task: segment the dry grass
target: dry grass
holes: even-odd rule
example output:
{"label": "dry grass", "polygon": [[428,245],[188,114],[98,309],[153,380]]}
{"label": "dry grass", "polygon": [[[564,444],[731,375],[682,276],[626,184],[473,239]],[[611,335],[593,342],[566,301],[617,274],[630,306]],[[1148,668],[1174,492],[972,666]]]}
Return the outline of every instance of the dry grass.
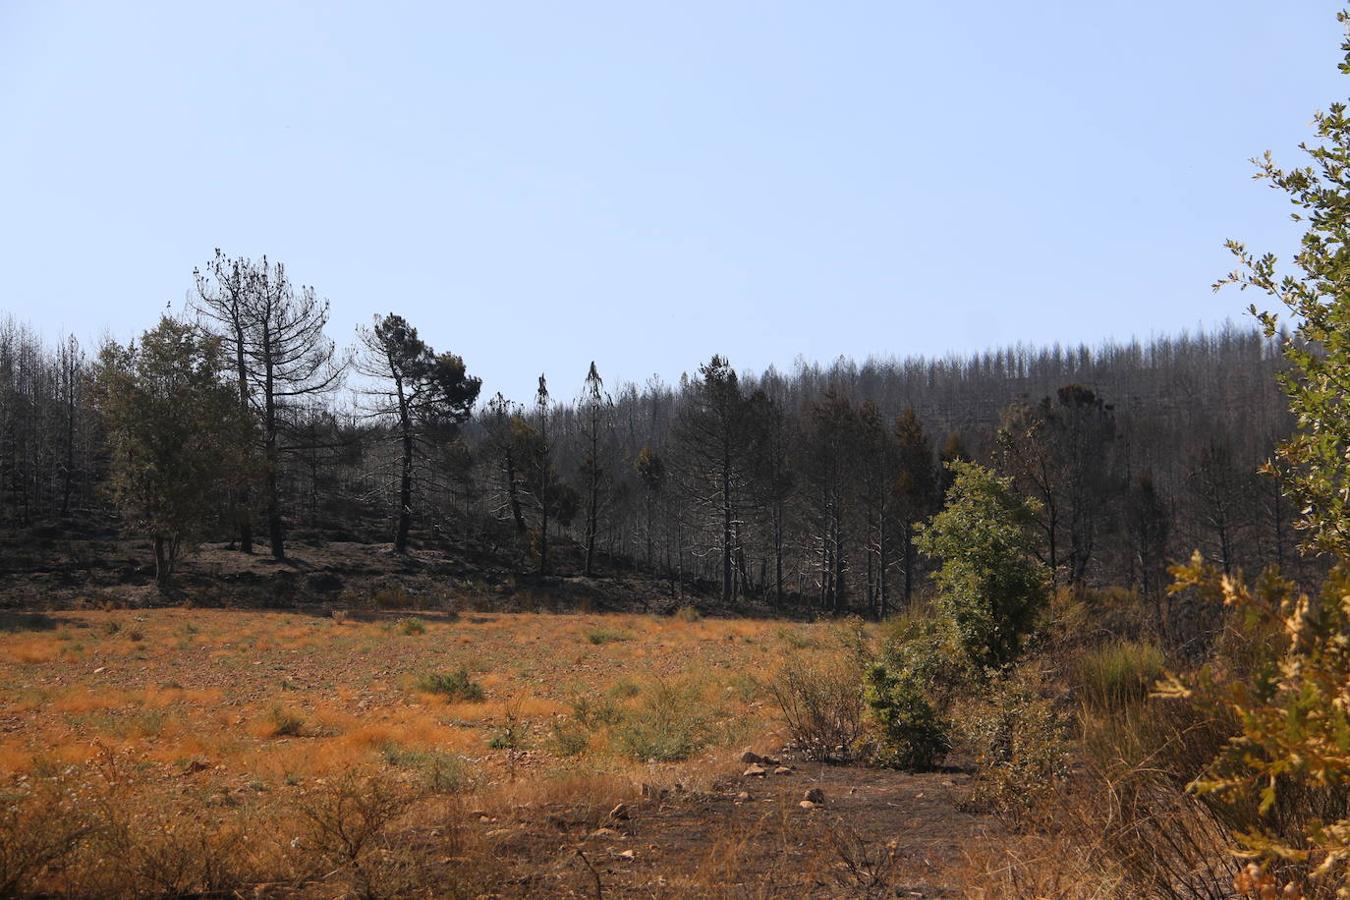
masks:
{"label": "dry grass", "polygon": [[[390,828],[423,827],[439,836],[431,859],[446,859],[441,842],[455,830],[446,820],[445,802],[489,811],[567,804],[599,819],[644,783],[706,785],[714,773],[729,771],[744,746],[781,743],[777,712],[747,673],[773,670],[783,650],[776,623],[630,615],[466,614],[454,620],[432,613],[365,620],[260,612],[168,609],[51,614],[54,627],[0,634],[0,787],[4,797],[31,797],[40,784],[80,798],[93,822],[52,817],[50,833],[7,864],[20,889],[123,894],[230,890],[265,880],[297,885],[328,877],[315,891],[394,893],[428,875],[388,837]],[[427,674],[459,672],[483,693],[427,690]],[[34,801],[5,800],[10,833],[31,820]],[[554,732],[563,726],[582,730],[585,740],[560,753]],[[575,710],[604,701],[612,713],[583,725]],[[682,739],[673,750],[651,739],[677,725]],[[344,817],[370,824],[363,836],[345,828]],[[360,838],[360,846],[344,846],[334,830]],[[509,749],[499,739],[509,721],[513,730]],[[808,662],[818,653],[809,646],[795,651]],[[118,867],[95,864],[115,853]]]}

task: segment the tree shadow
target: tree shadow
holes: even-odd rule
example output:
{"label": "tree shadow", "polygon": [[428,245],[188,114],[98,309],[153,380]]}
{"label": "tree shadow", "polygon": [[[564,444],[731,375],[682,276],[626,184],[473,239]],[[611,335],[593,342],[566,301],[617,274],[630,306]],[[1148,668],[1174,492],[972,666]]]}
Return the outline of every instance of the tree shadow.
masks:
{"label": "tree shadow", "polygon": [[11,633],[54,630],[63,623],[59,620],[45,613],[27,612],[0,611],[0,632]]}

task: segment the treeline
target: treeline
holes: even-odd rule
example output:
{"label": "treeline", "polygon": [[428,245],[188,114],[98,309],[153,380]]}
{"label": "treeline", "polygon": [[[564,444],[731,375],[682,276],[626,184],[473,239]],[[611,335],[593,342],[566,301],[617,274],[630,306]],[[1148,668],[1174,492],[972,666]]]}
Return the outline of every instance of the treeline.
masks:
{"label": "treeline", "polygon": [[522,570],[595,575],[635,566],[678,585],[701,580],[729,601],[749,597],[880,616],[901,606],[926,582],[929,563],[915,549],[916,531],[942,504],[951,459],[989,463],[1038,501],[1042,561],[1058,584],[1114,583],[1156,595],[1166,583],[1165,566],[1198,548],[1226,569],[1297,565],[1286,506],[1275,478],[1256,471],[1293,426],[1273,374],[1283,366],[1278,339],[1241,329],[1090,348],[1011,348],[968,357],[799,363],[792,372],[740,373],[717,355],[674,384],[607,386],[598,367],[539,382],[534,397],[485,396],[462,356],[432,349],[413,324],[394,314],[381,316],[344,352],[327,336],[328,304],[274,262],[217,255],[196,276],[191,308],[124,348],[111,342],[88,353],[72,339],[50,347],[13,319],[0,323],[0,525],[18,527],[117,511],[125,531],[152,539],[162,579],[170,578],[179,548],[208,538],[282,557],[293,538],[390,542],[399,553],[418,547],[490,550]]}

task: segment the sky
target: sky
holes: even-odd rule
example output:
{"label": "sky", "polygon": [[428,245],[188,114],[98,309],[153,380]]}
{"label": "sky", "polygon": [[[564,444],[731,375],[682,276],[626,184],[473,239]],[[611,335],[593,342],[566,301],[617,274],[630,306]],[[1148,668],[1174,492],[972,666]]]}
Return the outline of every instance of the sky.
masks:
{"label": "sky", "polygon": [[345,345],[376,313],[402,313],[436,349],[458,352],[490,393],[528,400],[541,370],[559,397],[578,391],[592,359],[610,386],[658,375],[669,383],[716,352],[752,372],[806,360],[962,353],[1010,343],[1098,342],[1197,329],[1241,317],[1249,297],[1209,289],[1231,266],[1224,238],[1284,252],[1297,239],[1281,196],[1251,180],[1250,158],[1268,149],[1294,164],[1314,111],[1347,96],[1334,3],[1242,0],[1168,2],[588,3],[121,3],[0,0],[0,309],[47,335],[127,340],[182,302],[213,250],[284,261],[292,278],[331,300],[330,336]]}

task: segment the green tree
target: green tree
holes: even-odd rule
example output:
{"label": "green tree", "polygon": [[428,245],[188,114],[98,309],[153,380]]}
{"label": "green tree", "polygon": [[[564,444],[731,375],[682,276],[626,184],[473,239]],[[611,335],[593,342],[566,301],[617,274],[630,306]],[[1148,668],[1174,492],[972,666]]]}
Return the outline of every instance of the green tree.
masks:
{"label": "green tree", "polygon": [[699,368],[699,376],[689,382],[687,401],[681,406],[676,431],[680,449],[680,472],[688,494],[698,500],[719,532],[718,550],[721,564],[722,600],[729,603],[735,595],[733,564],[740,518],[740,509],[746,482],[745,401],[736,372],[726,358],[716,355]]}
{"label": "green tree", "polygon": [[954,479],[944,508],[920,531],[920,546],[924,553],[942,560],[935,574],[938,609],[951,620],[969,657],[978,665],[1001,666],[1017,658],[1048,596],[1044,567],[1037,560],[1035,534],[1037,503],[1014,492],[1011,478],[999,477],[989,469],[973,463],[954,461],[947,465]]}
{"label": "green tree", "polygon": [[[1257,256],[1236,240],[1226,242],[1239,266],[1213,286],[1217,290],[1229,284],[1264,291],[1287,309],[1295,325],[1292,333],[1283,329],[1277,312],[1249,309],[1261,322],[1268,337],[1279,336],[1289,367],[1278,376],[1299,426],[1295,434],[1278,446],[1272,467],[1279,467],[1286,489],[1302,511],[1295,523],[1307,551],[1350,554],[1350,410],[1350,200],[1350,121],[1345,103],[1338,102],[1313,117],[1319,145],[1300,144],[1311,163],[1288,171],[1277,166],[1269,150],[1257,161],[1257,178],[1287,194],[1294,208],[1293,219],[1307,226],[1293,260],[1295,271],[1281,275],[1275,254]],[[1341,43],[1345,53],[1340,72],[1350,75],[1350,41]],[[1350,13],[1337,14],[1344,28],[1350,21]]]}
{"label": "green tree", "polygon": [[463,358],[451,353],[437,353],[419,337],[416,329],[400,316],[391,313],[377,319],[358,333],[365,352],[357,364],[358,371],[372,380],[373,386],[365,391],[369,413],[383,420],[392,420],[401,448],[398,512],[394,549],[399,554],[406,553],[411,521],[415,466],[419,445],[431,439],[445,428],[466,421],[481,389],[481,379],[468,376]]}
{"label": "green tree", "polygon": [[605,514],[612,499],[614,446],[613,437],[613,401],[606,391],[594,361],[592,361],[577,405],[580,433],[583,445],[579,469],[585,505],[585,544],[584,573],[587,577],[594,575],[594,557],[601,516]]}
{"label": "green tree", "polygon": [[[1228,679],[1204,669],[1198,677],[1172,678],[1160,693],[1186,699],[1238,721],[1241,729],[1192,787],[1202,794],[1218,796],[1225,812],[1255,809],[1255,816],[1230,824],[1244,853],[1260,857],[1268,869],[1239,875],[1239,890],[1278,890],[1287,878],[1294,896],[1344,896],[1350,893],[1350,817],[1347,813],[1346,786],[1350,781],[1350,712],[1346,703],[1350,678],[1350,566],[1350,266],[1350,124],[1345,103],[1337,103],[1314,117],[1318,145],[1301,144],[1312,163],[1288,171],[1277,166],[1269,152],[1256,162],[1259,177],[1290,196],[1296,221],[1306,224],[1292,272],[1281,275],[1273,253],[1257,257],[1236,241],[1227,242],[1239,266],[1215,285],[1263,290],[1287,309],[1295,324],[1292,333],[1283,331],[1277,313],[1251,307],[1269,338],[1278,335],[1289,366],[1278,376],[1298,425],[1295,434],[1278,446],[1267,472],[1278,473],[1300,512],[1296,524],[1306,551],[1331,555],[1337,561],[1319,594],[1298,594],[1293,584],[1267,571],[1253,588],[1205,563],[1198,551],[1188,566],[1175,567],[1173,591],[1191,590],[1231,611],[1237,626],[1226,635],[1246,652],[1227,654],[1250,662]],[[1342,74],[1350,74],[1350,12],[1337,14],[1344,30]],[[1300,885],[1306,876],[1314,880],[1316,894]]]}
{"label": "green tree", "polygon": [[236,388],[220,379],[223,360],[220,340],[191,325],[164,316],[158,325],[126,348],[112,342],[103,349],[96,372],[97,403],[105,423],[111,453],[109,487],[113,499],[133,526],[152,537],[157,585],[168,587],[181,552],[200,536],[216,511],[216,501],[232,479],[242,476],[242,460],[250,438],[250,420],[241,413]]}
{"label": "green tree", "polygon": [[663,458],[658,452],[649,446],[643,446],[639,452],[634,464],[644,491],[646,555],[647,570],[653,569],[653,544],[655,511],[664,491],[666,483],[666,470]]}
{"label": "green tree", "polygon": [[915,540],[917,526],[935,510],[941,495],[939,480],[940,471],[935,467],[932,444],[912,407],[908,407],[897,417],[894,428],[897,445],[897,469],[894,485],[900,529],[902,562],[904,570],[904,600],[907,607],[911,602],[917,565]]}

